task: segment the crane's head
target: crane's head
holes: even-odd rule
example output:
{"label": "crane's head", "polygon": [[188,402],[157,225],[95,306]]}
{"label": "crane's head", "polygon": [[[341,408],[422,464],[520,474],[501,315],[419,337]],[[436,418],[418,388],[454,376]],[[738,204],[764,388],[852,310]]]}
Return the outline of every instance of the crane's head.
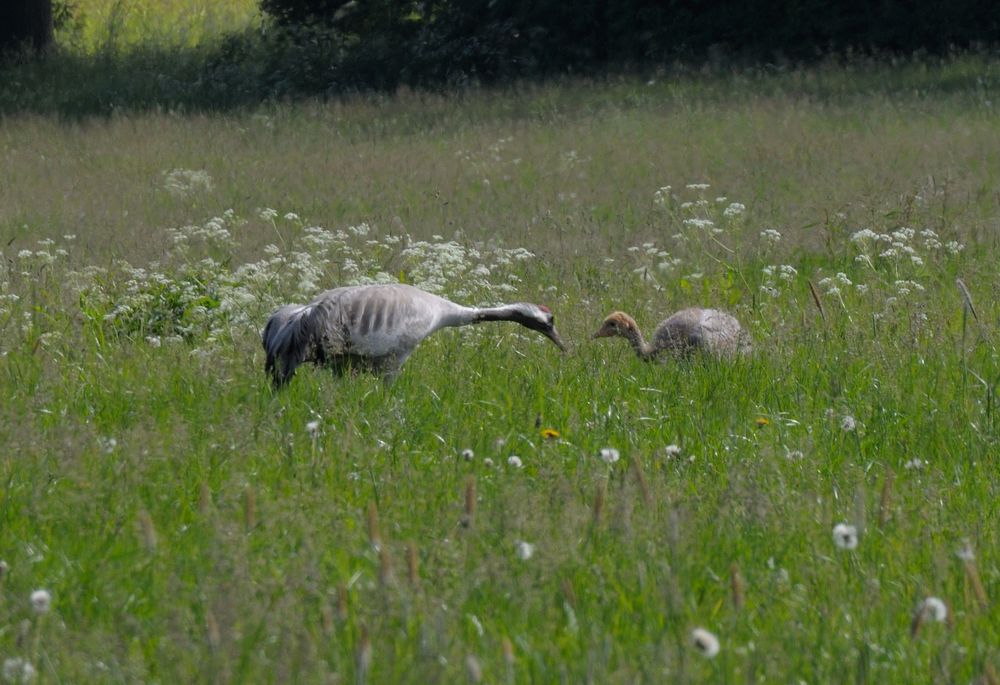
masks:
{"label": "crane's head", "polygon": [[617,336],[626,337],[638,331],[638,327],[634,319],[624,312],[616,311],[607,316],[598,331],[593,334],[592,339]]}
{"label": "crane's head", "polygon": [[554,317],[552,312],[547,306],[528,303],[519,303],[516,307],[516,315],[515,320],[526,327],[540,332],[551,340],[561,350],[565,352],[566,348],[554,326]]}

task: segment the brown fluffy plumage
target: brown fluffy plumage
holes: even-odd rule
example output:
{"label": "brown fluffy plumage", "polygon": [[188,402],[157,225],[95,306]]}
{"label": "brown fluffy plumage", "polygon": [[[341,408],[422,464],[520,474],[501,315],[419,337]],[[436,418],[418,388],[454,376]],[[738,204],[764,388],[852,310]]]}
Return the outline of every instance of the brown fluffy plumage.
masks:
{"label": "brown fluffy plumage", "polygon": [[651,343],[645,340],[634,319],[624,312],[615,311],[606,318],[593,338],[620,336],[628,340],[640,358],[651,361],[663,353],[675,356],[684,356],[697,351],[705,352],[722,357],[730,357],[751,352],[750,337],[733,316],[725,312],[713,309],[688,308],[679,311],[664,320],[654,331]]}

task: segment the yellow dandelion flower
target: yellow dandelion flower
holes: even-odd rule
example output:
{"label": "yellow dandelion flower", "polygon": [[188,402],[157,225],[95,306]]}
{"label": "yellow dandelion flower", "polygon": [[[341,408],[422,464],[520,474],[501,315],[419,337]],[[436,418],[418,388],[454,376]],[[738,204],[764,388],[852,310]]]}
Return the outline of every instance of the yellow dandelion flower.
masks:
{"label": "yellow dandelion flower", "polygon": [[545,428],[541,430],[541,435],[544,439],[549,440],[559,439],[562,435],[557,430],[550,428]]}
{"label": "yellow dandelion flower", "polygon": [[758,428],[762,428],[769,425],[770,421],[765,417],[762,416],[755,419],[755,424]]}

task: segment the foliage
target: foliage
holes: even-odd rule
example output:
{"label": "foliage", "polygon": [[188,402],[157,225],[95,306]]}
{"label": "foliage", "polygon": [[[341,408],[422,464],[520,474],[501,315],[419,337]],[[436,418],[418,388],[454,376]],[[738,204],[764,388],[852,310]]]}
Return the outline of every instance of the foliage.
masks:
{"label": "foliage", "polygon": [[[411,92],[187,116],[159,110],[72,123],[26,113],[0,119],[5,174],[0,185],[0,428],[0,652],[4,679],[45,682],[989,682],[996,672],[1000,639],[1000,451],[996,170],[1000,148],[995,63],[966,57],[938,62],[664,78],[583,80],[447,97]],[[276,395],[264,375],[259,330],[272,307],[339,283],[406,279],[476,305],[522,299],[551,306],[569,353],[503,323],[442,332],[423,342],[392,386],[366,375],[339,378],[309,366]],[[735,364],[702,357],[644,365],[621,340],[589,340],[607,312],[625,308],[647,332],[669,312],[691,304],[727,308],[749,328],[757,352]]]}

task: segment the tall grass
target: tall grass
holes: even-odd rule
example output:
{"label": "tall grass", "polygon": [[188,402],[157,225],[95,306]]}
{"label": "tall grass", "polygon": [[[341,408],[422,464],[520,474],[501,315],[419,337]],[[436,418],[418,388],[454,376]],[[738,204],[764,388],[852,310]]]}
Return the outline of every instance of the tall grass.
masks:
{"label": "tall grass", "polygon": [[[27,660],[46,681],[519,682],[988,682],[1000,657],[997,417],[997,222],[995,88],[990,80],[945,91],[958,62],[921,75],[935,97],[900,86],[913,71],[869,85],[864,74],[826,70],[752,79],[579,82],[441,97],[415,94],[269,107],[226,115],[131,114],[74,123],[21,114],[1,121],[0,394],[0,556],[8,565],[0,583],[0,656]],[[569,354],[503,325],[442,333],[422,344],[394,385],[304,368],[285,392],[272,394],[263,375],[258,331],[272,306],[343,282],[390,278],[419,282],[431,276],[443,293],[466,302],[530,299],[553,307]],[[734,364],[699,358],[647,366],[620,341],[589,341],[605,313],[623,307],[648,331],[669,312],[691,304],[733,310],[756,339],[754,356]],[[707,659],[692,642],[695,627],[718,636],[720,653]],[[841,550],[832,532],[842,522],[858,529],[858,547]],[[458,254],[485,274],[429,267]],[[36,588],[51,592],[51,610],[38,614],[28,599]],[[947,621],[924,609],[928,596],[945,602]],[[979,319],[970,318],[955,279],[962,278]],[[504,261],[505,250],[521,247],[535,257]],[[622,455],[611,465],[599,455],[608,446]]]}

